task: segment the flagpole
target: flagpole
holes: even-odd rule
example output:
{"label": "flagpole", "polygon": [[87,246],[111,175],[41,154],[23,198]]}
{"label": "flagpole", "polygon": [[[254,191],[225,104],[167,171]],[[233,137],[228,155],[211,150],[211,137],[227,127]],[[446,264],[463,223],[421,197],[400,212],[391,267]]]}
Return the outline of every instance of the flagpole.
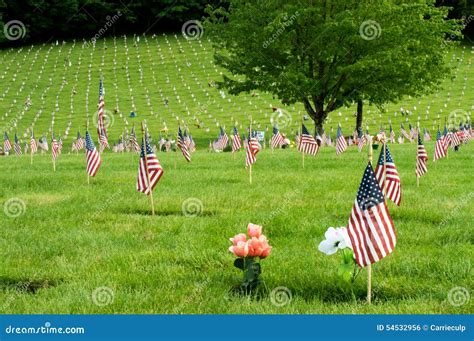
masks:
{"label": "flagpole", "polygon": [[148,167],[147,158],[147,152],[146,135],[143,121],[142,124],[142,128],[143,142],[144,156],[145,166],[147,178],[147,185],[150,192],[150,198],[152,210],[152,216],[156,215],[155,214],[154,202],[153,197],[153,192],[151,188],[150,187],[150,179]]}
{"label": "flagpole", "polygon": [[[301,120],[300,134],[299,139],[299,145],[301,145],[302,133],[302,128],[303,120]],[[305,162],[305,154],[303,149],[302,154],[302,168],[304,168]],[[298,146],[297,147],[298,149]]]}
{"label": "flagpole", "polygon": [[[250,148],[250,142],[252,138],[252,116],[250,116],[250,123],[249,138],[247,146],[247,148]],[[251,185],[252,183],[252,163],[250,163],[249,168],[249,181]],[[253,154],[252,150],[249,152]]]}
{"label": "flagpole", "polygon": [[[371,305],[371,301],[372,283],[372,269],[371,264],[368,264],[367,269],[367,302],[370,306]],[[372,138],[373,137],[369,136],[368,155],[368,159],[371,164],[373,160],[373,153]]]}
{"label": "flagpole", "polygon": [[[86,168],[87,180],[87,184],[90,185],[90,176],[88,171],[87,170],[87,141],[84,141],[84,147],[86,150]],[[88,131],[89,122],[87,118],[86,120],[86,135]],[[78,149],[77,152],[78,154]],[[100,146],[99,147],[100,149]]]}
{"label": "flagpole", "polygon": [[[417,187],[419,187],[420,183],[420,178],[417,174]],[[420,133],[419,130],[419,121],[417,125],[418,130],[418,134]],[[417,142],[417,151],[418,149],[418,140]],[[419,135],[418,138],[419,139],[420,139]],[[418,154],[418,152],[416,153]],[[418,155],[417,156],[418,159]]]}

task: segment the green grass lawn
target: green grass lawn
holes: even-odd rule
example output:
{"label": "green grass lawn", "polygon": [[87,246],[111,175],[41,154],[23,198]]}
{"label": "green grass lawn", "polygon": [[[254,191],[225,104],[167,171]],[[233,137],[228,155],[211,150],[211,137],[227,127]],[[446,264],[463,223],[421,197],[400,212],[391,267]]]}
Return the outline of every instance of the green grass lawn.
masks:
{"label": "green grass lawn", "polygon": [[[393,254],[373,266],[373,306],[366,305],[366,271],[362,271],[352,291],[336,274],[339,256],[326,256],[316,249],[328,226],[345,226],[367,161],[365,153],[358,153],[354,147],[337,159],[334,148],[324,148],[316,158],[306,157],[304,170],[301,165],[301,155],[294,150],[261,151],[253,171],[253,185],[249,184],[242,151],[234,161],[230,153],[211,154],[202,150],[195,153],[191,164],[186,164],[182,156],[177,155],[177,169],[173,167],[173,153],[158,153],[165,172],[154,192],[157,216],[150,216],[149,198],[135,191],[138,155],[104,153],[102,169],[87,186],[84,155],[60,155],[57,165],[57,172],[53,174],[50,155],[36,155],[32,167],[28,156],[0,158],[0,204],[16,197],[25,203],[26,210],[16,219],[0,214],[0,313],[328,313],[474,313],[472,300],[458,307],[448,303],[448,291],[461,286],[472,294],[473,224],[474,213],[472,179],[474,168],[472,143],[433,165],[434,142],[429,142],[426,147],[430,157],[428,172],[417,189],[414,173],[416,144],[393,145],[391,149],[402,180],[403,195],[401,207],[389,206],[398,234],[398,243]],[[292,293],[292,302],[281,307],[273,305],[268,292],[257,299],[232,294],[232,289],[241,279],[240,271],[233,267],[234,256],[228,252],[228,238],[245,230],[248,222],[264,224],[264,231],[274,248],[270,257],[262,261],[262,277],[269,292],[279,286],[287,287]],[[189,217],[183,214],[182,203],[192,197],[203,203],[200,216]],[[110,289],[98,302],[110,303],[101,307],[93,302],[93,292],[102,286]]]}

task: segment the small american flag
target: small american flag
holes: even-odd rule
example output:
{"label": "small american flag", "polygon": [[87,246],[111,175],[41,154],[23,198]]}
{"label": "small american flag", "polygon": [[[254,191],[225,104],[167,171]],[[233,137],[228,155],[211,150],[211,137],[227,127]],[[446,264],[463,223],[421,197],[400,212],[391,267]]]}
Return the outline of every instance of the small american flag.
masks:
{"label": "small american flag", "polygon": [[364,173],[350,216],[347,229],[351,242],[357,264],[362,267],[375,263],[393,252],[396,242],[396,233],[394,225],[385,202],[383,194],[376,178],[370,161]]}
{"label": "small american flag", "polygon": [[32,154],[36,153],[38,149],[38,147],[34,134],[33,130],[31,133],[30,142],[30,149]]}
{"label": "small american flag", "polygon": [[443,138],[439,129],[438,127],[436,144],[435,145],[434,161],[446,157],[446,150],[447,150],[445,145],[444,138]]}
{"label": "small american flag", "polygon": [[260,149],[258,141],[255,137],[251,137],[250,138],[251,134],[249,134],[249,138],[247,142],[246,151],[246,166],[250,166],[256,162],[256,156]]}
{"label": "small american flag", "polygon": [[430,141],[431,139],[431,137],[428,130],[425,127],[424,130],[424,141]]}
{"label": "small american flag", "polygon": [[406,130],[403,125],[402,123],[401,125],[401,134],[411,142],[412,142],[413,138]]}
{"label": "small american flag", "polygon": [[[385,160],[383,152],[384,148],[382,148],[375,171],[375,174],[379,184],[380,188],[384,191],[387,198],[391,200],[397,205],[399,206],[401,201],[401,185],[400,178],[393,159],[388,146],[386,143],[385,148]],[[385,171],[385,181],[384,178],[384,169]]]}
{"label": "small american flag", "polygon": [[319,146],[317,142],[307,129],[304,124],[302,124],[302,128],[301,135],[299,138],[298,150],[306,154],[313,155],[313,156],[317,154],[319,149]]}
{"label": "small american flag", "polygon": [[422,142],[421,137],[422,136],[418,136],[418,147],[417,152],[416,173],[416,177],[420,177],[427,172],[427,162],[428,158],[426,150]]}
{"label": "small american flag", "polygon": [[271,148],[273,149],[281,147],[281,146],[283,143],[284,139],[282,135],[276,126],[274,126],[273,129],[273,134],[271,140]]}
{"label": "small american flag", "polygon": [[102,150],[109,146],[108,141],[108,139],[104,122],[104,109],[105,105],[103,87],[102,79],[100,79],[99,88],[99,92],[98,113],[98,124],[97,129],[101,146],[103,145]]}
{"label": "small american flag", "polygon": [[84,140],[78,131],[76,142],[75,140],[75,148],[77,151],[82,150],[85,146]]}
{"label": "small american flag", "polygon": [[129,138],[132,151],[136,152],[137,154],[140,150],[140,146],[138,143],[135,132],[134,128],[133,126]]}
{"label": "small american flag", "polygon": [[222,127],[220,127],[220,133],[218,139],[218,149],[224,150],[225,149],[227,145],[229,140],[228,136]]}
{"label": "small american flag", "polygon": [[51,143],[52,149],[52,158],[54,162],[56,160],[58,155],[59,155],[59,145],[55,137],[54,133],[52,133],[52,145]]}
{"label": "small american flag", "polygon": [[452,147],[456,147],[462,144],[461,139],[457,132],[451,132],[449,133],[451,137],[450,136],[451,145]]}
{"label": "small american flag", "polygon": [[12,148],[12,146],[8,136],[6,132],[4,132],[4,152],[9,152]]}
{"label": "small american flag", "polygon": [[103,152],[105,148],[110,148],[108,141],[108,139],[104,130],[101,130],[99,134],[99,138],[100,152]]}
{"label": "small american flag", "polygon": [[180,149],[181,150],[183,155],[188,162],[192,161],[191,160],[191,156],[187,146],[185,142],[184,137],[182,133],[181,129],[179,126],[177,140],[177,145]]}
{"label": "small american flag", "polygon": [[138,173],[136,188],[139,192],[149,195],[156,185],[159,180],[163,174],[163,169],[160,163],[152,149],[147,139],[143,139],[147,141],[142,142],[141,150]]}
{"label": "small american flag", "polygon": [[390,131],[389,140],[391,143],[395,143],[395,133],[392,128],[392,126],[390,123]]}
{"label": "small american flag", "polygon": [[41,149],[45,151],[48,151],[49,149],[48,143],[46,137],[44,135],[39,139],[39,143],[38,144]]}
{"label": "small american flag", "polygon": [[[366,135],[361,132],[363,131],[359,131],[358,149],[359,152],[361,152],[363,148],[367,141],[366,136]],[[367,132],[368,134],[368,131]]]}
{"label": "small american flag", "polygon": [[99,153],[96,148],[88,131],[86,131],[85,141],[86,155],[86,170],[89,176],[90,176],[94,177],[96,174],[101,164],[101,158]]}
{"label": "small american flag", "polygon": [[21,146],[17,137],[17,135],[15,132],[14,141],[14,149],[15,153],[17,156],[22,155],[22,153]]}
{"label": "small american flag", "polygon": [[339,124],[338,128],[337,133],[336,139],[337,137],[336,144],[336,155],[339,155],[343,153],[347,148],[347,143],[342,133],[341,127]]}
{"label": "small american flag", "polygon": [[239,135],[236,127],[233,128],[232,143],[232,152],[235,152],[239,150],[242,146],[241,139]]}

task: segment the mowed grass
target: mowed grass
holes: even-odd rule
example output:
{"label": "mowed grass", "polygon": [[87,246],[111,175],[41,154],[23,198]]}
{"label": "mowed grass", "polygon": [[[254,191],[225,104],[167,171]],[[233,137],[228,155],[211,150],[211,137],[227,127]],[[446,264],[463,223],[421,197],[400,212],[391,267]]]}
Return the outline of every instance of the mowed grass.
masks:
{"label": "mowed grass", "polygon": [[[181,155],[158,153],[165,172],[154,192],[157,215],[151,217],[149,198],[134,190],[139,156],[130,154],[105,154],[99,174],[87,185],[84,155],[61,155],[57,163],[57,172],[53,174],[50,155],[36,155],[32,167],[28,156],[0,158],[0,204],[15,197],[25,202],[25,213],[16,218],[0,214],[0,313],[242,313],[246,314],[357,313],[442,313],[457,314],[474,312],[472,299],[461,306],[453,306],[448,301],[448,292],[454,287],[463,287],[472,294],[473,222],[474,214],[472,176],[474,169],[472,143],[449,155],[449,159],[432,164],[433,142],[428,142],[427,147],[430,159],[428,172],[417,189],[414,173],[416,144],[393,145],[391,149],[402,180],[403,195],[401,208],[388,203],[398,234],[398,244],[392,255],[373,266],[373,305],[366,305],[366,274],[363,270],[352,289],[337,277],[338,255],[326,256],[316,249],[328,226],[345,226],[368,158],[354,147],[337,159],[333,148],[324,148],[316,158],[306,157],[304,170],[301,164],[301,155],[294,150],[262,151],[253,170],[253,185],[249,184],[242,151],[234,161],[230,153],[211,154],[201,150],[195,153],[191,164],[186,164]],[[234,295],[231,289],[241,281],[241,272],[233,267],[234,256],[227,251],[230,237],[245,230],[248,222],[261,223],[274,248],[270,257],[262,261],[262,277],[269,292],[279,286],[287,287],[292,293],[292,302],[281,307],[273,305],[268,293],[259,298]],[[94,305],[92,296],[95,289],[108,286],[113,292],[113,303],[103,306]],[[183,201],[192,197],[202,202],[202,214],[194,217],[185,216],[182,211]]]}

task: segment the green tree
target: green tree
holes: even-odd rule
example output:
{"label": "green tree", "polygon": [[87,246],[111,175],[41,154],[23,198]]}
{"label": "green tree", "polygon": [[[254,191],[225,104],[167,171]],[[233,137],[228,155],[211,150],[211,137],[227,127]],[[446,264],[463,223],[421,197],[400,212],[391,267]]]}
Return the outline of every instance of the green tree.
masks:
{"label": "green tree", "polygon": [[435,6],[424,1],[368,0],[307,0],[261,1],[230,0],[227,7],[208,8],[209,17],[205,21],[205,31],[214,42],[216,63],[229,71],[229,75],[225,75],[219,85],[233,94],[259,89],[276,95],[286,104],[301,102],[315,123],[316,129],[321,129],[328,114],[337,109],[363,100],[381,106],[386,103],[397,101],[406,95],[418,96],[433,91],[450,72],[445,62],[446,46],[453,42],[446,37],[460,37],[461,25],[459,21],[447,19],[448,8]]}

